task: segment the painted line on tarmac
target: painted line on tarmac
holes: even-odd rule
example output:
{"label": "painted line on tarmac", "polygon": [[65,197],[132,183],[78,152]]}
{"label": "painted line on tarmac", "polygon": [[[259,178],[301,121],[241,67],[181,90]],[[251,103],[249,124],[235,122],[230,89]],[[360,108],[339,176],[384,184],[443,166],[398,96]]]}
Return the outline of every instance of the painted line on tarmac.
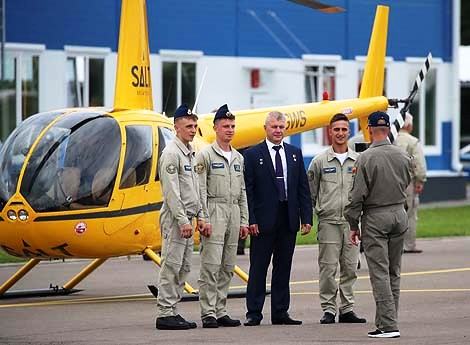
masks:
{"label": "painted line on tarmac", "polygon": [[[25,303],[7,304],[0,305],[0,309],[5,308],[43,306],[64,305],[79,304],[116,302],[123,301],[138,301],[155,300],[155,297],[151,294],[136,294],[134,295],[108,296],[109,297],[82,298],[53,301],[45,301]],[[431,274],[453,273],[470,271],[470,268],[456,268],[454,269],[437,270],[427,271],[423,271],[402,273],[401,276],[415,276]],[[406,293],[443,292],[470,292],[470,289],[462,288],[464,289],[429,289],[401,290],[401,292]],[[318,280],[309,280],[307,281],[301,281],[291,282],[290,285],[300,285],[318,283]],[[318,295],[318,292],[312,292],[291,292],[291,295]],[[358,294],[368,294],[373,292],[369,290],[360,290],[354,292]],[[241,286],[231,286],[230,289],[235,289],[246,288],[246,284]],[[358,279],[369,279],[368,275],[358,276]],[[269,286],[272,284],[266,284]]]}
{"label": "painted line on tarmac", "polygon": [[[414,276],[434,274],[451,273],[470,271],[470,267],[463,267],[465,268],[446,269],[440,270],[422,271],[401,273],[401,277],[407,276]],[[318,278],[317,280],[310,280],[290,282],[291,287],[292,286],[297,285],[302,285],[315,283],[319,283],[319,282]],[[362,275],[357,277],[357,280],[370,279],[369,275]],[[242,288],[246,288],[246,284],[241,286],[236,286],[230,287],[231,289]],[[267,284],[267,286],[271,286],[271,284]]]}
{"label": "painted line on tarmac", "polygon": [[[453,292],[470,292],[470,288],[444,289],[446,288],[442,289],[412,289],[414,290],[408,289],[402,289],[401,288],[400,293],[432,293]],[[319,295],[319,292],[313,291],[309,292],[293,292],[289,293],[292,295]],[[355,289],[354,294],[372,294],[372,290],[356,290]]]}

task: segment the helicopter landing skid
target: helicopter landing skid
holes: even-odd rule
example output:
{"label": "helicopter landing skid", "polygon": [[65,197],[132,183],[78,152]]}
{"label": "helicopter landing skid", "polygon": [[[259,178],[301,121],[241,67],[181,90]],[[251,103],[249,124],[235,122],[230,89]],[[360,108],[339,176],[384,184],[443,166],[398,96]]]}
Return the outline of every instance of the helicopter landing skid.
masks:
{"label": "helicopter landing skid", "polygon": [[28,297],[26,298],[35,297],[63,296],[83,291],[82,289],[67,289],[50,286],[50,289],[40,289],[24,290],[8,291],[0,295],[0,299],[17,298]]}

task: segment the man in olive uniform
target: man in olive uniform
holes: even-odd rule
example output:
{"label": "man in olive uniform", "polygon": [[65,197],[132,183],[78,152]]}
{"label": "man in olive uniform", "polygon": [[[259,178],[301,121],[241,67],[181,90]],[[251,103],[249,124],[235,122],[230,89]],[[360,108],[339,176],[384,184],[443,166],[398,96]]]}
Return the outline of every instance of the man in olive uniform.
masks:
{"label": "man in olive uniform", "polygon": [[226,306],[228,291],[234,268],[238,242],[238,238],[246,238],[248,234],[248,210],[243,172],[244,166],[243,156],[229,144],[235,132],[235,117],[225,104],[218,109],[214,118],[214,130],[216,134],[216,140],[209,146],[203,149],[196,157],[200,188],[201,202],[207,222],[201,234],[201,264],[199,282],[199,295],[202,323],[204,328],[232,327],[241,326],[240,320],[232,319],[227,313]]}
{"label": "man in olive uniform", "polygon": [[[350,238],[352,243],[356,245],[361,237],[368,265],[371,283],[376,304],[376,313],[375,322],[377,329],[368,333],[368,337],[379,338],[395,338],[400,336],[398,325],[398,312],[400,288],[400,274],[404,237],[408,227],[408,218],[405,210],[406,194],[406,189],[411,181],[412,159],[401,149],[389,142],[387,138],[390,131],[389,115],[379,111],[371,114],[368,120],[368,129],[372,143],[369,148],[360,155],[353,170],[354,177],[352,189],[349,194],[349,202],[346,206],[344,215],[350,225]],[[359,219],[361,223],[362,235],[359,230]]]}
{"label": "man in olive uniform", "polygon": [[332,139],[332,146],[312,160],[308,169],[308,176],[313,208],[318,217],[318,223],[317,236],[319,244],[319,254],[318,258],[319,270],[319,293],[321,305],[324,315],[320,320],[321,324],[334,324],[337,308],[336,300],[338,292],[338,284],[335,280],[338,266],[340,264],[340,274],[339,287],[341,304],[340,304],[338,322],[343,323],[365,323],[366,319],[358,317],[353,311],[354,303],[353,286],[357,279],[356,270],[358,258],[358,248],[349,241],[349,225],[344,217],[344,207],[348,201],[348,195],[352,182],[352,171],[358,155],[354,150],[348,148],[348,138],[350,134],[349,120],[346,115],[340,113],[333,115],[328,129]]}
{"label": "man in olive uniform", "polygon": [[162,188],[163,204],[160,214],[160,227],[162,234],[162,263],[158,283],[157,311],[156,328],[160,329],[181,330],[195,328],[197,323],[187,321],[177,313],[176,306],[181,298],[184,288],[186,278],[190,270],[193,247],[193,226],[194,218],[197,217],[197,224],[200,231],[204,228],[205,223],[202,208],[199,197],[199,187],[196,169],[195,152],[190,143],[196,134],[197,124],[197,116],[189,110],[187,105],[183,104],[174,112],[174,127],[176,131],[176,138],[163,150],[159,163],[159,174]]}
{"label": "man in olive uniform", "polygon": [[422,192],[426,178],[426,163],[423,151],[419,143],[419,139],[411,135],[413,128],[413,118],[410,113],[406,113],[404,125],[400,130],[394,143],[405,150],[414,160],[412,182],[407,189],[407,209],[409,228],[405,236],[404,247],[404,253],[422,253],[421,249],[416,248],[416,229],[418,216],[417,214],[419,203],[419,196]]}

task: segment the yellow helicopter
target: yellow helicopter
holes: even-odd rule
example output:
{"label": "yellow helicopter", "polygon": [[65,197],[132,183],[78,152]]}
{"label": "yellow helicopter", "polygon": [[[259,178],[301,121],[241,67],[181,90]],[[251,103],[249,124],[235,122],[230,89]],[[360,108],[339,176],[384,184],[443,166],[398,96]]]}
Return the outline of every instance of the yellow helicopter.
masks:
{"label": "yellow helicopter", "polygon": [[[0,287],[0,297],[7,295],[7,290],[43,259],[91,258],[96,259],[54,293],[72,293],[75,286],[108,258],[127,255],[145,254],[159,265],[160,259],[156,252],[162,247],[159,225],[159,211],[163,203],[158,173],[158,159],[163,149],[174,137],[173,120],[153,111],[146,10],[145,0],[123,0],[122,4],[114,107],[108,107],[63,109],[36,114],[23,122],[7,139],[0,152],[0,247],[11,255],[31,259]],[[283,112],[287,118],[287,136],[326,126],[334,113],[342,112],[351,119],[358,118],[362,128],[366,128],[367,116],[374,111],[387,109],[390,100],[383,96],[384,71],[388,18],[388,6],[378,6],[370,43],[361,91],[359,99],[320,102],[232,112],[236,115],[237,131],[232,143],[235,148],[242,149],[258,143],[266,137],[263,128],[265,114],[274,109]],[[212,142],[215,138],[212,121],[214,113],[199,115],[198,130],[194,143],[199,148]],[[244,279],[248,276],[236,266],[235,272]],[[187,283],[186,292],[195,293],[194,289]]]}

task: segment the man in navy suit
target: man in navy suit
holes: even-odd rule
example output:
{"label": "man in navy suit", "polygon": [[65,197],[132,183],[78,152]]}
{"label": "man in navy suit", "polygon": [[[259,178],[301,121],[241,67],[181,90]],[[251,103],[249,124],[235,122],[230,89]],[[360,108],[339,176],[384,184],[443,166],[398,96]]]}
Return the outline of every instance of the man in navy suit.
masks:
{"label": "man in navy suit", "polygon": [[266,293],[266,275],[272,256],[271,305],[271,324],[300,325],[302,321],[292,319],[288,313],[290,301],[290,291],[289,286],[291,267],[297,232],[301,224],[302,234],[308,234],[311,228],[312,220],[311,198],[301,149],[283,142],[286,129],[286,118],[281,112],[273,111],[267,115],[264,127],[266,134],[266,140],[259,144],[246,150],[244,154],[245,162],[245,179],[249,213],[249,229],[251,237],[250,250],[250,262],[249,279],[247,289],[247,309],[245,326],[255,326],[259,325],[263,317],[262,311]]}

